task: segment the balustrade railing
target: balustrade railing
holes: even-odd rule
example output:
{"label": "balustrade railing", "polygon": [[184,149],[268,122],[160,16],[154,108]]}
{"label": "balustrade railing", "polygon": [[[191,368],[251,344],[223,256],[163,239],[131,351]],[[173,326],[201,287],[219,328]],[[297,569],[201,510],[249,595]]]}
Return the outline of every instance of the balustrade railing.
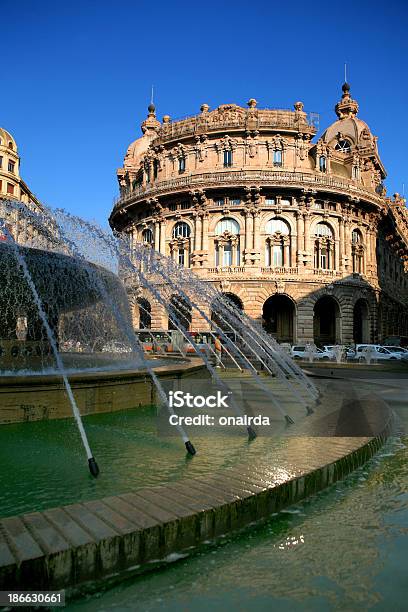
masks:
{"label": "balustrade railing", "polygon": [[262,267],[261,269],[261,273],[263,274],[278,275],[285,275],[289,274],[291,275],[295,275],[299,273],[298,267]]}
{"label": "balustrade railing", "polygon": [[272,183],[277,185],[294,184],[314,187],[323,186],[348,192],[356,196],[367,197],[371,200],[376,200],[380,203],[380,198],[372,192],[349,181],[336,177],[311,173],[270,170],[251,170],[220,172],[213,172],[187,175],[144,185],[140,185],[128,190],[120,196],[114,199],[114,205],[119,208],[137,197],[157,194],[185,187],[191,188],[205,185],[234,183],[238,185],[256,181],[265,184]]}
{"label": "balustrade railing", "polygon": [[208,268],[208,273],[213,274],[240,274],[245,272],[248,270],[244,267],[240,266],[221,266],[223,267],[218,267]]}
{"label": "balustrade railing", "polygon": [[338,271],[334,270],[316,269],[314,269],[313,272],[314,275],[321,276],[336,276]]}

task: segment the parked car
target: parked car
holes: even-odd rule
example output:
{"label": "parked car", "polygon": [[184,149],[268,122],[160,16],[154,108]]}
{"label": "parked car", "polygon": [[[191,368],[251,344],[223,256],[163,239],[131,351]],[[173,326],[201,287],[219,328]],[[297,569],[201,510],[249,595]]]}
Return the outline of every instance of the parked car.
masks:
{"label": "parked car", "polygon": [[400,354],[401,358],[401,360],[408,361],[408,350],[405,348],[398,346],[388,345],[384,345],[383,349],[384,348],[388,350],[392,353]]}
{"label": "parked car", "polygon": [[380,345],[368,344],[356,344],[356,352],[355,359],[361,362],[367,361],[367,357],[368,359],[381,361],[392,360],[401,360],[401,353],[392,352],[386,348]]}
{"label": "parked car", "polygon": [[[293,359],[298,360],[303,360],[308,361],[310,357],[309,352],[309,347],[302,345],[296,345],[291,348],[291,355]],[[328,352],[321,349],[315,348],[313,355],[313,360],[320,360],[327,361],[332,359]]]}
{"label": "parked car", "polygon": [[133,352],[131,348],[125,344],[117,341],[111,341],[103,346],[102,348],[102,352],[117,353],[126,353]]}
{"label": "parked car", "polygon": [[355,351],[352,347],[343,345],[325,345],[323,348],[327,353],[332,354],[333,359],[336,359],[336,355],[335,351],[336,347],[340,347],[342,351],[342,357],[345,353],[347,360],[352,359],[354,359],[355,355]]}

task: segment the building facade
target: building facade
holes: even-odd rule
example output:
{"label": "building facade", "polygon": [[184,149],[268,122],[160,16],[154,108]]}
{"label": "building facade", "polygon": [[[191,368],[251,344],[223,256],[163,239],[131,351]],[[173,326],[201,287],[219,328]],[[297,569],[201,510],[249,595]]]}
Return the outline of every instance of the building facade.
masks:
{"label": "building facade", "polygon": [[[0,217],[7,221],[8,228],[12,234],[14,239],[20,244],[29,245],[33,242],[38,246],[40,241],[44,242],[45,239],[43,235],[40,227],[36,227],[30,221],[29,216],[24,215],[24,208],[34,212],[41,212],[43,207],[37,198],[31,191],[20,175],[20,159],[16,142],[12,135],[4,129],[0,127]],[[24,206],[21,213],[16,210],[12,211],[4,204],[9,201],[21,202]]]}
{"label": "building facade", "polygon": [[[118,174],[120,193],[110,217],[111,228],[128,234],[130,241],[143,243],[174,259],[181,266],[191,267],[198,276],[214,284],[250,316],[261,321],[268,332],[282,342],[350,343],[380,341],[391,335],[408,336],[408,212],[404,199],[397,194],[391,199],[386,197],[383,183],[386,173],[378,153],[377,140],[365,122],[358,117],[358,103],[350,96],[350,86],[345,82],[340,100],[334,108],[338,119],[316,140],[315,116],[305,114],[302,102],[296,102],[293,110],[260,109],[252,98],[246,108],[233,104],[224,104],[212,111],[203,103],[200,114],[176,121],[165,115],[161,123],[157,120],[154,105],[150,105],[148,117],[142,124],[143,136],[130,145]],[[142,292],[134,304],[135,327],[168,328],[168,315],[148,294]],[[193,312],[190,330],[206,329],[206,325]]]}

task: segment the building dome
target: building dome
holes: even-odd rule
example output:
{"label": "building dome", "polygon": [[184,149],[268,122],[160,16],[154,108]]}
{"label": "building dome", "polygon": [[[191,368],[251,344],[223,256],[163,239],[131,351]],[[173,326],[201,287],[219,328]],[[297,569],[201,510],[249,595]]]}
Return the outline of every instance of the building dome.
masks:
{"label": "building dome", "polygon": [[126,152],[124,160],[124,167],[138,167],[143,157],[147,151],[150,145],[151,139],[146,133],[143,136],[137,139],[130,144]]}
{"label": "building dome", "polygon": [[[17,152],[17,145],[15,140],[11,134],[6,130],[5,129],[0,127],[0,146],[13,150],[15,152]],[[11,147],[10,145],[11,142]]]}
{"label": "building dome", "polygon": [[161,125],[156,116],[156,109],[154,104],[150,103],[148,107],[148,115],[141,125],[143,136],[137,139],[130,144],[127,149],[124,160],[123,168],[118,169],[118,177],[121,188],[125,187],[124,177],[127,172],[131,182],[136,179],[138,172],[143,164],[144,159],[152,142],[157,137],[157,132]]}
{"label": "building dome", "polygon": [[373,136],[367,124],[356,116],[349,116],[336,121],[326,129],[322,137],[322,141],[334,147],[338,140],[339,134],[346,139],[350,139],[352,148],[361,145],[363,141],[365,146],[368,143],[373,145]]}

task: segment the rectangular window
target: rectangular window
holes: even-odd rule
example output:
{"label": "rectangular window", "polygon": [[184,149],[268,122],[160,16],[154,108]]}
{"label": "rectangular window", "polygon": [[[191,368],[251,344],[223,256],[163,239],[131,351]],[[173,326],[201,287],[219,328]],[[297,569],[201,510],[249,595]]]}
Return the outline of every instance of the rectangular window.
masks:
{"label": "rectangular window", "polygon": [[275,204],[275,199],[273,198],[266,198],[265,201],[265,205],[270,206],[276,205]]}
{"label": "rectangular window", "polygon": [[279,245],[274,245],[273,248],[273,266],[276,267],[281,267],[283,264],[283,258],[282,247]]}
{"label": "rectangular window", "polygon": [[282,165],[282,151],[280,150],[275,150],[273,160],[274,166],[281,167]]}
{"label": "rectangular window", "polygon": [[4,157],[0,156],[0,168],[2,168],[3,164],[3,158]]}
{"label": "rectangular window", "polygon": [[224,198],[217,198],[213,200],[215,206],[224,206]]}
{"label": "rectangular window", "polygon": [[154,179],[156,179],[158,175],[158,161],[155,159],[153,162],[153,169]]}
{"label": "rectangular window", "polygon": [[7,193],[11,195],[14,195],[14,185],[9,183],[7,183]]}
{"label": "rectangular window", "polygon": [[184,173],[186,168],[186,161],[185,157],[181,157],[180,159],[179,157],[179,173]]}
{"label": "rectangular window", "polygon": [[326,249],[321,249],[320,256],[320,268],[323,269],[328,269],[328,257]]}
{"label": "rectangular window", "polygon": [[0,194],[2,191],[2,182],[0,179]]}
{"label": "rectangular window", "polygon": [[320,170],[322,173],[326,173],[327,165],[325,156],[320,156],[319,161],[319,166]]}
{"label": "rectangular window", "polygon": [[232,266],[232,247],[231,243],[228,243],[224,245],[224,247],[223,266]]}
{"label": "rectangular window", "polygon": [[239,206],[241,203],[241,199],[239,198],[231,198],[229,201],[230,205],[233,206]]}
{"label": "rectangular window", "polygon": [[174,211],[177,210],[177,204],[173,203],[171,205],[170,203],[168,207],[170,211]]}
{"label": "rectangular window", "polygon": [[8,170],[10,173],[14,173],[15,166],[15,162],[11,160],[9,160],[8,163]]}
{"label": "rectangular window", "polygon": [[180,266],[184,266],[185,264],[185,250],[183,249],[179,249],[178,254],[178,263]]}
{"label": "rectangular window", "polygon": [[181,209],[184,210],[189,209],[191,206],[189,202],[182,202],[181,205]]}
{"label": "rectangular window", "polygon": [[224,153],[224,167],[231,167],[232,165],[232,151],[230,150],[225,150]]}

